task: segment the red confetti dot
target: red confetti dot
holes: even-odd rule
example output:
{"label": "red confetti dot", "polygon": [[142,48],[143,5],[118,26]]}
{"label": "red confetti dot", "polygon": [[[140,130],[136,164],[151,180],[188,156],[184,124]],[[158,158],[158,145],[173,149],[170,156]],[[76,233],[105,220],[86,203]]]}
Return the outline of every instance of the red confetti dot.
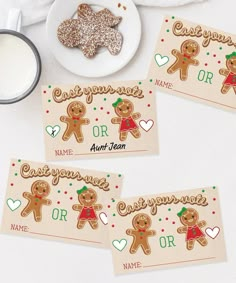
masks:
{"label": "red confetti dot", "polygon": [[212,214],[215,214],[215,211],[213,211]]}
{"label": "red confetti dot", "polygon": [[99,108],[102,110],[103,110],[103,107]]}
{"label": "red confetti dot", "polygon": [[110,208],[110,205],[106,206],[109,208]]}
{"label": "red confetti dot", "polygon": [[146,105],[149,107],[150,107],[150,104]]}
{"label": "red confetti dot", "polygon": [[9,185],[14,186],[14,184],[12,183]]}
{"label": "red confetti dot", "polygon": [[205,66],[208,66],[207,62],[206,64],[205,62]]}
{"label": "red confetti dot", "polygon": [[115,226],[113,223],[112,225],[113,229]]}
{"label": "red confetti dot", "polygon": [[149,91],[149,94],[152,94],[152,91]]}
{"label": "red confetti dot", "polygon": [[222,61],[218,61],[218,64],[222,63],[220,62]]}
{"label": "red confetti dot", "polygon": [[166,217],[165,220],[168,220],[168,217]]}
{"label": "red confetti dot", "polygon": [[13,162],[12,164],[13,168],[15,165]]}
{"label": "red confetti dot", "polygon": [[213,198],[213,201],[216,201],[216,198]]}
{"label": "red confetti dot", "polygon": [[118,188],[118,186],[115,186],[115,188]]}
{"label": "red confetti dot", "polygon": [[173,221],[172,224],[175,224],[175,221]]}
{"label": "red confetti dot", "polygon": [[73,197],[70,197],[70,200],[73,200]]}
{"label": "red confetti dot", "polygon": [[46,113],[49,113],[49,110],[46,110]]}
{"label": "red confetti dot", "polygon": [[216,57],[216,54],[214,54],[213,57]]}
{"label": "red confetti dot", "polygon": [[46,93],[46,90],[44,90],[43,93]]}
{"label": "red confetti dot", "polygon": [[65,191],[64,194],[67,194],[67,191]]}
{"label": "red confetti dot", "polygon": [[164,39],[161,39],[161,42],[164,42]]}
{"label": "red confetti dot", "polygon": [[109,115],[110,113],[108,110],[107,114]]}
{"label": "red confetti dot", "polygon": [[98,118],[94,119],[97,121],[98,121]]}
{"label": "red confetti dot", "polygon": [[161,232],[164,232],[164,229],[162,229]]}
{"label": "red confetti dot", "polygon": [[168,19],[166,19],[165,22],[168,22]]}
{"label": "red confetti dot", "polygon": [[57,204],[60,204],[60,201],[58,201]]}

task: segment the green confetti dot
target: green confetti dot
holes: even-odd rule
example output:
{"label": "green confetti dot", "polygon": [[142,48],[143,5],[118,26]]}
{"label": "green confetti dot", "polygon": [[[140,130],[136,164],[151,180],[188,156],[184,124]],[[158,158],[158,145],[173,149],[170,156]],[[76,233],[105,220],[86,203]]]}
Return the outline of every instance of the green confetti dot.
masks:
{"label": "green confetti dot", "polygon": [[207,51],[206,55],[210,55],[209,51],[208,53]]}
{"label": "green confetti dot", "polygon": [[58,190],[58,194],[59,193],[62,191]]}
{"label": "green confetti dot", "polygon": [[213,185],[213,189],[216,189],[215,185],[214,187]]}
{"label": "green confetti dot", "polygon": [[115,202],[114,198],[112,201],[113,202]]}
{"label": "green confetti dot", "polygon": [[123,175],[119,174],[118,177],[121,177]]}
{"label": "green confetti dot", "polygon": [[51,101],[49,98],[48,102],[50,103]]}
{"label": "green confetti dot", "polygon": [[116,216],[115,212],[114,214],[113,212],[113,216]]}
{"label": "green confetti dot", "polygon": [[202,190],[203,194],[205,191],[206,190]]}
{"label": "green confetti dot", "polygon": [[21,162],[21,159],[18,159],[18,162]]}
{"label": "green confetti dot", "polygon": [[159,217],[159,221],[162,221],[161,217],[160,219]]}
{"label": "green confetti dot", "polygon": [[49,85],[48,88],[51,88],[51,85]]}
{"label": "green confetti dot", "polygon": [[173,17],[172,15],[172,19],[175,19],[174,15]]}
{"label": "green confetti dot", "polygon": [[104,102],[105,101],[108,99],[104,98]]}
{"label": "green confetti dot", "polygon": [[171,30],[168,29],[165,31],[169,32]]}
{"label": "green confetti dot", "polygon": [[15,173],[15,177],[16,176],[19,174]]}
{"label": "green confetti dot", "polygon": [[96,110],[96,107],[92,108],[95,110]]}
{"label": "green confetti dot", "polygon": [[108,173],[107,177],[109,178],[110,176]]}
{"label": "green confetti dot", "polygon": [[72,183],[70,183],[69,186],[72,186]]}
{"label": "green confetti dot", "polygon": [[151,82],[154,80],[150,79],[150,83]]}
{"label": "green confetti dot", "polygon": [[143,84],[141,83],[143,82],[138,82],[139,85]]}
{"label": "green confetti dot", "polygon": [[171,208],[168,208],[168,211],[171,211]]}
{"label": "green confetti dot", "polygon": [[224,48],[220,47],[218,48],[221,50]]}

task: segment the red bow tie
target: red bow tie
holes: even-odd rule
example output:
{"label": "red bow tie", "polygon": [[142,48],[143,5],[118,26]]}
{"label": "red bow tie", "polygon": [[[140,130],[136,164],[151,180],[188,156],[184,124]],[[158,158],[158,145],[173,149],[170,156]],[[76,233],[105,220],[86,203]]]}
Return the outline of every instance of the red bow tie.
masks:
{"label": "red bow tie", "polygon": [[145,232],[147,230],[143,229],[140,229],[137,231],[141,232]]}
{"label": "red bow tie", "polygon": [[40,196],[35,195],[35,198],[42,199],[42,197]]}
{"label": "red bow tie", "polygon": [[192,57],[186,54],[184,54],[184,58],[185,57],[189,59]]}
{"label": "red bow tie", "polygon": [[81,117],[73,117],[72,116],[73,120],[78,120],[79,122],[80,118]]}

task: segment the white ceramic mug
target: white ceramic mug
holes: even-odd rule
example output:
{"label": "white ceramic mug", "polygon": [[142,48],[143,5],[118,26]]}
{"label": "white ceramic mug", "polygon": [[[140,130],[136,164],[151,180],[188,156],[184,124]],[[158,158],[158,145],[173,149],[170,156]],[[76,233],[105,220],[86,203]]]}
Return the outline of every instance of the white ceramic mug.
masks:
{"label": "white ceramic mug", "polygon": [[35,88],[39,80],[41,73],[41,61],[39,53],[35,45],[27,37],[20,33],[21,23],[21,11],[18,9],[13,9],[9,12],[6,29],[0,29],[0,104],[8,104],[17,102],[28,96]]}

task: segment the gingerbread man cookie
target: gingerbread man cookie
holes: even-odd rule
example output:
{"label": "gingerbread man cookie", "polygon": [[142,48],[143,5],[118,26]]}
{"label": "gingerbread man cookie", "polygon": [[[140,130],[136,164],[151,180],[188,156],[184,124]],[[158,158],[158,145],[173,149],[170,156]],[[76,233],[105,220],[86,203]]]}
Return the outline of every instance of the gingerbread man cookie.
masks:
{"label": "gingerbread man cookie", "polygon": [[131,100],[118,98],[116,102],[112,104],[118,117],[116,117],[112,118],[111,122],[114,124],[120,124],[119,133],[120,131],[120,140],[122,141],[126,140],[129,131],[135,138],[139,138],[141,135],[139,128],[135,121],[141,117],[141,114],[137,112],[138,113],[133,113],[134,109],[134,104],[130,101]]}
{"label": "gingerbread man cookie", "polygon": [[45,205],[51,205],[51,200],[45,198],[49,195],[50,191],[50,187],[49,185],[46,181],[38,180],[33,183],[31,187],[31,192],[33,193],[25,192],[23,193],[23,197],[27,199],[28,203],[21,213],[22,218],[23,217],[27,217],[31,212],[33,212],[35,221],[39,223],[42,219],[42,206]]}
{"label": "gingerbread man cookie", "polygon": [[149,244],[148,241],[148,237],[157,235],[155,234],[157,233],[153,230],[149,230],[149,229],[151,225],[151,219],[147,214],[141,213],[135,216],[132,221],[132,226],[133,224],[134,229],[128,229],[126,230],[126,234],[133,237],[133,241],[131,246],[130,249],[130,253],[132,254],[136,253],[139,247],[141,247],[144,253],[144,254],[148,255],[151,253],[151,249]]}
{"label": "gingerbread man cookie", "polygon": [[102,46],[106,47],[112,55],[117,55],[120,51],[122,46],[123,38],[120,32],[113,28],[118,25],[122,18],[114,16],[108,9],[104,9],[98,12],[94,12],[91,7],[87,4],[81,4],[78,8],[78,19],[69,19],[62,22],[58,28],[57,35],[61,43],[67,47],[77,47],[81,49],[84,55],[88,58],[94,57],[97,52],[97,49]]}
{"label": "gingerbread man cookie", "polygon": [[86,118],[83,118],[86,112],[86,108],[84,104],[82,102],[77,101],[73,102],[72,102],[68,105],[67,110],[68,117],[66,116],[62,116],[60,117],[60,121],[64,122],[68,125],[64,133],[62,138],[64,141],[68,141],[72,135],[73,133],[78,143],[82,143],[84,140],[81,127],[83,126],[81,125],[88,125],[90,122],[90,120]]}
{"label": "gingerbread man cookie", "polygon": [[226,56],[226,65],[227,69],[220,69],[219,72],[220,74],[226,76],[226,78],[223,83],[223,85],[221,89],[222,94],[226,94],[230,89],[232,87],[234,91],[235,95],[236,93],[236,52],[234,52]]}
{"label": "gingerbread man cookie", "polygon": [[172,74],[178,70],[180,70],[180,78],[182,81],[187,80],[188,76],[188,70],[190,65],[198,66],[199,65],[199,61],[193,58],[195,57],[199,54],[200,48],[199,44],[195,41],[190,39],[185,41],[184,41],[181,46],[180,51],[173,49],[171,53],[176,57],[176,61],[168,68],[167,73]]}
{"label": "gingerbread man cookie", "polygon": [[191,208],[187,208],[183,207],[181,211],[177,214],[179,216],[181,223],[185,226],[177,228],[177,232],[181,234],[186,232],[186,240],[187,246],[186,246],[188,250],[193,250],[195,241],[197,241],[200,245],[205,246],[208,244],[207,240],[205,235],[200,228],[206,226],[206,221],[202,220],[203,221],[199,221],[199,215],[197,211],[195,209]]}
{"label": "gingerbread man cookie", "polygon": [[97,229],[98,227],[98,218],[96,214],[96,211],[98,211],[102,209],[102,205],[100,204],[96,204],[97,199],[97,195],[94,189],[88,188],[85,185],[83,188],[77,191],[78,195],[78,199],[80,203],[81,204],[76,204],[72,206],[72,209],[80,212],[78,219],[77,227],[78,229],[82,229],[87,221],[88,221],[92,229]]}

